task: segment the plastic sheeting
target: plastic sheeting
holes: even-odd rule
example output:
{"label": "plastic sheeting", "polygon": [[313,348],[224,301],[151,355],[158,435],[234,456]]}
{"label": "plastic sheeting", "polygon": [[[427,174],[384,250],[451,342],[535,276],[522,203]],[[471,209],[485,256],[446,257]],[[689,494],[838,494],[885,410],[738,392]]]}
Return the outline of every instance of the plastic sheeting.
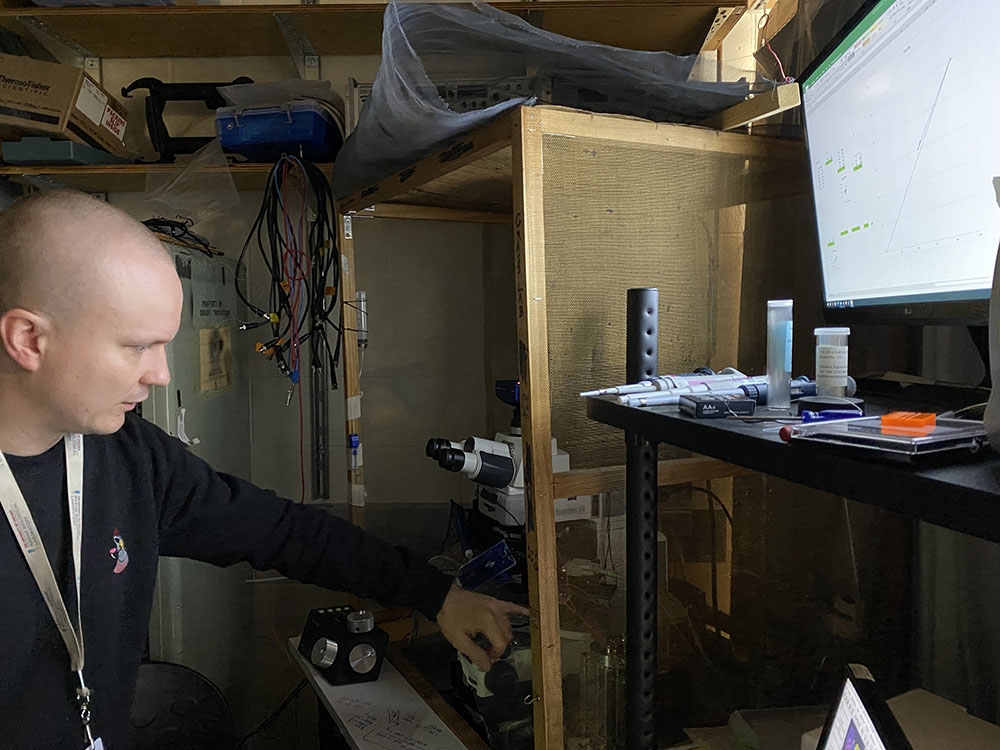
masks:
{"label": "plastic sheeting", "polygon": [[[571,39],[535,28],[522,19],[479,2],[457,5],[390,1],[385,11],[381,63],[371,94],[361,112],[358,124],[340,151],[333,174],[333,189],[339,198],[368,185],[429,153],[437,146],[473,129],[513,108],[538,101],[605,113],[627,114],[665,122],[697,122],[743,100],[752,89],[745,79],[729,83],[696,80],[697,55],[679,56],[670,53],[634,51]],[[517,77],[531,81],[522,94],[493,104],[496,88],[483,103],[490,106],[455,112],[441,95],[458,70],[462,79],[495,80],[502,91],[502,80]]]}
{"label": "plastic sheeting", "polygon": [[240,199],[219,139],[215,137],[181,164],[174,164],[170,170],[149,170],[146,175],[144,202],[150,209],[168,218],[179,217],[190,220],[192,225],[197,225],[209,218],[223,213],[240,204]]}

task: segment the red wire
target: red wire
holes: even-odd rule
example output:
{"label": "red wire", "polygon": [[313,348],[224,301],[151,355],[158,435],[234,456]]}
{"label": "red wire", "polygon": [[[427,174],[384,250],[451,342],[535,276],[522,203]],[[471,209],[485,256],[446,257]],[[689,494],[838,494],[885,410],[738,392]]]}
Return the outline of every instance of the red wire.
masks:
{"label": "red wire", "polygon": [[[296,385],[297,389],[299,432],[300,496],[300,504],[304,504],[305,494],[304,424],[299,348],[299,298],[297,282],[302,278],[295,273],[295,268],[302,268],[298,260],[301,255],[302,225],[305,209],[305,198],[303,194],[300,206],[300,222],[298,235],[289,232],[288,220],[282,222],[285,241],[285,249],[283,253],[283,262],[288,274],[290,315],[290,363],[293,371],[299,371],[299,381]],[[286,220],[288,216],[289,197],[287,189],[287,178],[289,170],[289,161],[283,162],[282,201],[286,209]]]}
{"label": "red wire", "polygon": [[793,82],[792,78],[786,75],[781,60],[771,46],[770,42],[765,33],[770,17],[770,12],[764,15],[764,21],[763,26],[761,26],[762,35],[764,35],[765,44],[777,62],[782,82],[787,83]]}
{"label": "red wire", "polygon": [[[296,260],[302,256],[301,240],[304,235],[305,194],[302,194],[299,229],[299,235],[290,234],[287,220],[282,222],[282,231],[284,239],[284,249],[282,253],[282,271],[288,273],[288,291],[291,320],[290,319],[289,361],[292,371],[299,371],[298,289],[297,282],[306,277],[295,274],[295,268],[302,269],[302,264]],[[297,390],[299,433],[300,497],[300,504],[304,504],[305,496],[304,422],[301,380],[301,372],[299,372],[299,382],[295,383]],[[281,196],[282,204],[285,208],[285,219],[288,219],[288,181],[289,163],[286,159],[282,164]]]}
{"label": "red wire", "polygon": [[300,504],[304,504],[305,494],[305,479],[304,456],[304,426],[302,396],[302,389],[300,384],[298,388],[299,426],[299,446],[300,468],[301,491],[300,496]]}
{"label": "red wire", "polygon": [[[289,303],[291,310],[289,350],[289,363],[293,371],[297,369],[296,364],[297,353],[295,344],[296,338],[293,288],[289,283]],[[284,240],[282,254],[282,274],[289,265],[289,249],[292,241],[289,235],[288,222],[282,220],[282,235]],[[287,161],[282,161],[281,193],[281,204],[284,208],[284,212],[287,217],[287,183],[288,165]]]}
{"label": "red wire", "polygon": [[[300,464],[300,477],[301,485],[300,504],[304,504],[305,494],[304,426],[301,379],[302,374],[300,370],[298,393],[299,419],[299,442]],[[306,257],[302,249],[305,240],[305,229],[306,197],[304,188],[301,193],[299,232],[298,240],[296,244],[296,258]],[[296,360],[299,361],[298,350],[298,307],[299,297],[296,293],[296,302],[294,314],[296,323]],[[298,281],[307,277],[303,268],[303,276],[294,279],[290,278],[290,283],[297,285]],[[305,175],[303,174],[303,184],[305,184]],[[297,166],[297,170],[301,172],[301,167]]]}

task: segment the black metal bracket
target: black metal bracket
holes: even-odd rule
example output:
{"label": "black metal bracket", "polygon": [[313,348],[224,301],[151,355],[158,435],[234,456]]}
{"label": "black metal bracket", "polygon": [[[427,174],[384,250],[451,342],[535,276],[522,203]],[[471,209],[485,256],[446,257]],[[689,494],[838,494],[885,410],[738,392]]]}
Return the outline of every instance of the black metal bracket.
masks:
{"label": "black metal bracket", "polygon": [[195,136],[171,137],[162,118],[166,102],[171,101],[202,101],[208,110],[214,110],[227,104],[218,91],[219,87],[238,84],[254,83],[251,78],[240,76],[230,82],[164,83],[157,78],[145,77],[136,80],[121,89],[122,97],[130,98],[131,92],[138,89],[147,89],[148,93],[145,103],[146,120],[150,138],[154,149],[158,152],[162,163],[173,163],[176,155],[193,153],[213,139],[213,137]]}

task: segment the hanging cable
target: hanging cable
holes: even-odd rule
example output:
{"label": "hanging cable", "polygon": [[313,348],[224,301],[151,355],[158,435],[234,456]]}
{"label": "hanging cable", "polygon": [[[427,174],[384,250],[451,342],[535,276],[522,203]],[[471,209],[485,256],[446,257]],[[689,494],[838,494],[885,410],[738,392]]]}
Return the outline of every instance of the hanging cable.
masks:
{"label": "hanging cable", "polygon": [[795,79],[787,75],[785,71],[781,60],[770,44],[770,40],[766,33],[766,29],[770,19],[770,11],[764,14],[763,24],[759,27],[766,46],[776,61],[778,66],[782,83],[792,83]]}
{"label": "hanging cable", "polygon": [[[275,164],[269,175],[260,209],[243,245],[237,264],[235,289],[254,319],[241,324],[242,331],[270,327],[270,335],[257,343],[256,351],[275,362],[280,372],[291,380],[293,388],[299,384],[302,365],[301,347],[308,341],[310,345],[309,362],[322,364],[329,372],[331,389],[337,388],[335,372],[341,346],[342,328],[334,315],[339,313],[340,270],[333,194],[327,178],[317,166],[306,160],[285,155]],[[247,254],[255,247],[262,260],[266,281],[254,286],[263,293],[251,294],[247,282]],[[331,346],[329,331],[332,327],[336,332],[335,344]]]}

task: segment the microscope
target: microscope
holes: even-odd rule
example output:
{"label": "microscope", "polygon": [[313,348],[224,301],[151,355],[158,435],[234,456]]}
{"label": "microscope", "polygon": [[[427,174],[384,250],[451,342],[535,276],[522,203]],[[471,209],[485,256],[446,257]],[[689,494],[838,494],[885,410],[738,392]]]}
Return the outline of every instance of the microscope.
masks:
{"label": "microscope", "polygon": [[[443,438],[432,438],[427,443],[426,454],[445,470],[467,475],[475,484],[472,510],[468,522],[468,540],[461,540],[466,553],[486,550],[501,540],[506,541],[517,560],[517,565],[510,578],[517,592],[526,593],[526,565],[524,473],[520,413],[520,382],[516,380],[500,380],[495,383],[496,397],[514,409],[509,432],[495,434],[494,438],[469,437],[461,441],[453,441]],[[553,472],[569,471],[569,454],[558,448],[557,441],[552,438],[552,455]]]}
{"label": "microscope", "polygon": [[[453,504],[453,516],[467,561],[457,575],[464,587],[474,589],[488,580],[494,594],[527,604],[527,559],[526,555],[524,471],[520,414],[520,382],[515,380],[502,380],[495,383],[496,397],[514,409],[509,431],[495,434],[492,439],[472,436],[459,441],[436,437],[428,441],[425,453],[445,470],[466,475],[474,484],[472,509],[467,519],[460,505]],[[482,671],[463,655],[458,656],[459,673],[454,678],[458,695],[488,732],[492,746],[501,750],[519,750],[532,747],[532,709],[523,699],[531,693],[531,656],[529,627],[526,623],[514,625],[514,639],[499,661],[487,672]],[[551,446],[554,471],[569,471],[569,454],[559,449],[554,437]],[[577,502],[586,506],[586,516],[590,515],[590,497],[555,500],[557,508],[576,508]],[[500,542],[506,542],[505,552],[513,555],[513,568],[501,563],[506,557],[496,549]],[[504,569],[503,576],[492,575]]]}

